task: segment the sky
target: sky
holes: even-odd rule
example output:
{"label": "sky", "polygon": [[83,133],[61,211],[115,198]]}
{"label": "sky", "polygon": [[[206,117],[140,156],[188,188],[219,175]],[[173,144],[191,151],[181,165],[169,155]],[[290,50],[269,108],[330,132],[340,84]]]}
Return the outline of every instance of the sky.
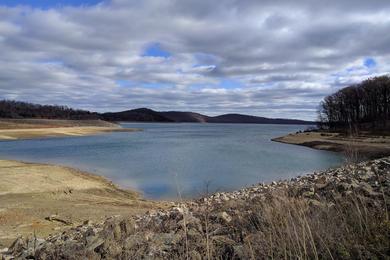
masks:
{"label": "sky", "polygon": [[329,0],[325,1],[309,0],[291,1],[261,0],[105,0],[0,0],[0,99],[10,99],[45,104],[55,104],[101,112],[118,111],[141,107],[165,111],[169,110],[192,111],[213,115],[228,113],[239,113],[270,117],[296,118],[314,120],[320,100],[341,88],[374,76],[390,73],[390,0]]}

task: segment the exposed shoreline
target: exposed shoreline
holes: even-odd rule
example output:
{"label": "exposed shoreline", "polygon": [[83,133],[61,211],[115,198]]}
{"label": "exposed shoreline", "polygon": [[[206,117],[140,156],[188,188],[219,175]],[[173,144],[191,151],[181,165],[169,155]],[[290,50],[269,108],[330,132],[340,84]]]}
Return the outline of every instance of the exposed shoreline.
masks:
{"label": "exposed shoreline", "polygon": [[309,132],[302,132],[292,133],[281,137],[273,138],[272,141],[284,143],[304,146],[316,149],[343,153],[347,156],[356,156],[371,159],[378,158],[390,155],[390,136],[383,136],[367,134],[361,134],[357,136],[351,137],[338,133],[332,133],[311,131]]}
{"label": "exposed shoreline", "polygon": [[[30,236],[35,232],[37,236],[44,236],[65,230],[86,220],[99,221],[113,215],[119,215],[128,216],[142,213],[148,210],[163,207],[165,202],[157,201],[149,201],[144,199],[136,192],[119,188],[106,178],[67,167],[54,165],[6,160],[0,160],[0,248],[7,246],[18,236]],[[58,219],[51,220],[47,219],[54,216]]]}
{"label": "exposed shoreline", "polygon": [[[251,187],[229,192],[220,192],[195,200],[184,201],[163,209],[156,209],[137,216],[113,216],[101,222],[87,222],[82,225],[55,234],[44,239],[32,237],[16,240],[8,250],[2,250],[6,257],[11,256],[27,259],[31,256],[41,259],[52,259],[56,257],[99,259],[103,258],[118,259],[136,259],[146,255],[158,259],[167,259],[182,258],[187,254],[193,259],[202,259],[208,256],[243,259],[249,259],[255,255],[260,258],[294,256],[304,251],[308,258],[340,258],[355,259],[361,256],[371,256],[378,258],[388,253],[388,211],[386,202],[389,198],[390,157],[340,167],[287,180],[274,182],[267,184],[256,184]],[[269,236],[275,237],[270,243]]]}
{"label": "exposed shoreline", "polygon": [[137,129],[123,128],[119,125],[99,120],[56,120],[34,119],[0,119],[0,141],[6,141],[30,139],[36,139],[60,137],[67,137],[86,136],[114,132],[129,132],[140,131]]}

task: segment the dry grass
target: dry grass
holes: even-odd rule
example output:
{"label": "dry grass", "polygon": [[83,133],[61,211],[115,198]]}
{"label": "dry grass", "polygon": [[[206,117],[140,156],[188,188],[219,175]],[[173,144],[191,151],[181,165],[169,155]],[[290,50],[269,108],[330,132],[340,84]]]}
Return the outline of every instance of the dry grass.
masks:
{"label": "dry grass", "polygon": [[[211,209],[206,206],[194,215],[201,221],[193,223],[189,215],[183,227],[183,220],[173,223],[165,222],[147,225],[138,232],[138,245],[130,250],[133,259],[142,258],[150,251],[150,247],[157,247],[162,251],[157,253],[157,259],[303,259],[390,259],[389,243],[390,225],[387,206],[383,198],[373,199],[353,193],[345,197],[338,197],[331,200],[321,200],[317,204],[302,198],[297,198],[282,194],[269,194],[265,200],[260,199],[228,203],[216,208]],[[232,222],[222,224],[216,216],[221,212],[228,212],[232,218]],[[149,240],[144,240],[144,233],[153,234]],[[164,239],[174,233],[174,236]]]}
{"label": "dry grass", "polygon": [[377,258],[382,259],[389,257],[388,249],[390,225],[388,218],[388,210],[384,207],[374,207],[370,204],[376,203],[354,194],[328,205],[324,203],[322,207],[314,206],[301,199],[295,199],[284,196],[273,197],[266,201],[257,203],[248,207],[253,213],[249,214],[242,223],[237,224],[241,231],[249,233],[244,239],[246,256],[250,258],[254,256],[261,259],[265,258],[274,259],[373,259]]}

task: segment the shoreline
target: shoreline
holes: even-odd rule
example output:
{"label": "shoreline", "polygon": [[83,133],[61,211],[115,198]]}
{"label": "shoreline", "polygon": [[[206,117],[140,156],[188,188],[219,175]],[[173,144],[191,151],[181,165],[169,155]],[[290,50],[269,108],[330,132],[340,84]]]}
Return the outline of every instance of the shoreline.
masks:
{"label": "shoreline", "polygon": [[[228,192],[217,192],[202,198],[173,203],[168,207],[161,209],[153,209],[140,215],[120,216],[111,216],[101,221],[88,221],[83,224],[43,238],[30,237],[16,239],[10,248],[3,250],[4,256],[15,256],[25,260],[31,255],[44,259],[50,259],[59,255],[65,258],[77,257],[82,258],[135,258],[147,255],[153,258],[170,259],[190,253],[195,259],[202,259],[208,254],[215,256],[236,256],[240,259],[250,259],[254,252],[263,258],[268,258],[271,248],[278,255],[283,256],[286,252],[286,243],[292,243],[293,249],[287,254],[295,256],[294,246],[307,245],[308,258],[326,258],[330,255],[334,258],[345,255],[355,258],[362,255],[382,256],[387,253],[388,237],[388,229],[384,228],[388,217],[387,201],[390,195],[389,191],[390,157],[347,165],[290,179],[264,184],[256,184],[250,187]],[[361,235],[361,227],[362,223],[370,234],[375,231],[375,237]],[[268,243],[267,237],[278,235],[274,240],[279,244]],[[296,232],[310,232],[310,236],[297,236]],[[363,247],[368,243],[371,247]],[[315,247],[309,245],[315,242]]]}
{"label": "shoreline", "polygon": [[38,139],[64,137],[72,137],[87,136],[115,132],[131,132],[140,131],[140,129],[124,128],[119,125],[99,120],[62,120],[40,119],[0,119],[0,141],[8,141],[21,140]]}
{"label": "shoreline", "polygon": [[0,130],[0,141],[13,141],[20,140],[43,139],[49,138],[68,137],[78,137],[96,135],[105,133],[120,132],[132,132],[141,131],[138,129],[123,128],[101,127],[57,127],[53,128],[44,128],[22,129],[12,129]]}
{"label": "shoreline", "polygon": [[147,200],[137,191],[121,189],[105,177],[82,171],[69,167],[47,164],[23,162],[12,160],[0,160],[0,248],[8,246],[19,236],[30,237],[34,232],[37,236],[44,237],[50,234],[60,232],[81,224],[86,220],[95,221],[101,221],[112,215],[130,216],[143,213],[151,209],[162,208],[166,207],[166,202]]}
{"label": "shoreline", "polygon": [[370,135],[362,134],[352,137],[339,133],[317,132],[312,131],[310,132],[303,132],[291,133],[287,135],[271,139],[272,141],[289,144],[304,146],[315,149],[342,153],[347,157],[355,157],[354,159],[362,158],[365,159],[373,159],[388,156],[390,155],[390,136]]}

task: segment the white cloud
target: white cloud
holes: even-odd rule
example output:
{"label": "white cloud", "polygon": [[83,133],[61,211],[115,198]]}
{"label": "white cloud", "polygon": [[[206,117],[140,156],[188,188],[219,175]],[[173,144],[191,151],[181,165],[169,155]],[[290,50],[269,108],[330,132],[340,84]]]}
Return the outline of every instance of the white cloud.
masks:
{"label": "white cloud", "polygon": [[[190,110],[211,114],[230,112],[248,113],[263,116],[304,118],[313,120],[318,103],[323,97],[339,88],[373,75],[390,73],[390,47],[389,20],[390,3],[386,0],[360,1],[263,1],[247,0],[201,1],[197,0],[139,1],[114,0],[104,2],[96,6],[60,7],[45,9],[26,7],[0,7],[0,98],[9,98],[41,103],[62,104],[99,111],[118,110],[140,107],[149,107],[161,110]],[[161,48],[172,55],[166,58],[141,56],[151,43],[159,43]],[[368,56],[377,62],[375,68],[365,68],[362,63]],[[219,83],[228,80],[240,83],[239,87],[229,88]],[[130,86],[120,86],[119,79],[131,82]]]}

